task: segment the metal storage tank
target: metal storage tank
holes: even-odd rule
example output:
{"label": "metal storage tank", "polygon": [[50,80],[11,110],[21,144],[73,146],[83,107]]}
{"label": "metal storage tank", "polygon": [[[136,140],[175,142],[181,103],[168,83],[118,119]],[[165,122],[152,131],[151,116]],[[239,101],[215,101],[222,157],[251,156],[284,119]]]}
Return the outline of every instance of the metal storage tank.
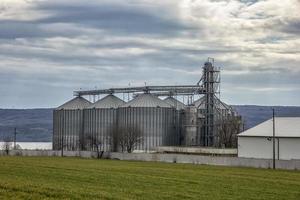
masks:
{"label": "metal storage tank", "polygon": [[196,146],[197,144],[197,138],[198,140],[197,133],[198,126],[197,119],[197,108],[194,106],[187,106],[185,109],[183,117],[183,126],[184,130],[183,132],[184,136],[184,140],[183,144],[186,146]]}
{"label": "metal storage tank", "polygon": [[119,130],[125,129],[129,127],[140,131],[142,135],[143,141],[136,146],[135,150],[151,151],[158,146],[164,146],[179,145],[179,136],[176,132],[175,121],[176,123],[176,110],[172,106],[155,96],[146,92],[145,94],[141,94],[134,98],[134,99],[123,105],[118,109],[119,118],[118,122]]}
{"label": "metal storage tank", "polygon": [[54,109],[53,114],[53,150],[62,150],[62,146],[64,150],[78,150],[80,147],[80,138],[83,133],[83,109],[90,105],[90,102],[85,99],[81,97],[77,97]]}
{"label": "metal storage tank", "polygon": [[117,108],[125,103],[124,101],[115,96],[110,94],[101,99],[87,107],[84,111],[84,130],[85,150],[95,150],[96,146],[95,145],[96,143],[100,143],[101,151],[112,151],[112,137],[113,131],[117,126]]}
{"label": "metal storage tank", "polygon": [[164,98],[164,102],[168,103],[169,104],[176,109],[176,119],[175,123],[176,129],[176,133],[179,137],[179,144],[177,145],[181,145],[184,144],[184,139],[185,137],[183,123],[184,119],[184,110],[186,107],[186,105],[180,101],[176,99],[173,97],[170,96],[165,99]]}

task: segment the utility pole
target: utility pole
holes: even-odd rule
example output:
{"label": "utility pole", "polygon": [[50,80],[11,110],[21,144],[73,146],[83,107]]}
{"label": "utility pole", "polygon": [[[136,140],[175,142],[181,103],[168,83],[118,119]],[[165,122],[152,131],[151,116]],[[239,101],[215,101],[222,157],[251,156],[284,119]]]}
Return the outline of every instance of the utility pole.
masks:
{"label": "utility pole", "polygon": [[275,112],[274,108],[272,108],[273,114],[273,141],[272,139],[273,143],[273,169],[275,169],[276,168],[275,163]]}
{"label": "utility pole", "polygon": [[64,155],[64,132],[65,128],[64,130],[65,123],[64,116],[65,112],[63,109],[62,117],[63,115],[62,121],[63,127],[62,125],[61,139],[61,157],[65,156]]}
{"label": "utility pole", "polygon": [[15,126],[14,131],[14,150],[16,150],[16,140],[17,130]]}

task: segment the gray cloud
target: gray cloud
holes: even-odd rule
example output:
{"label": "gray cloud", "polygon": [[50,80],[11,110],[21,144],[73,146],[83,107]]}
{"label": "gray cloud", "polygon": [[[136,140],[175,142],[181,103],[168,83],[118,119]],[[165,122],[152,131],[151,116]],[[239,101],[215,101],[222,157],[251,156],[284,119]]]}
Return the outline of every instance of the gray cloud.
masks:
{"label": "gray cloud", "polygon": [[286,32],[287,33],[299,35],[300,33],[300,19],[298,20],[296,20],[289,23],[282,27],[282,31]]}
{"label": "gray cloud", "polygon": [[[103,0],[90,2],[61,0],[33,1],[1,6],[0,28],[0,92],[5,95],[0,101],[0,107],[46,107],[57,106],[72,97],[72,91],[81,88],[127,86],[129,82],[133,85],[153,84],[189,84],[196,83],[200,77],[202,63],[209,57],[215,57],[217,65],[222,68],[222,95],[228,103],[274,104],[299,105],[300,94],[295,94],[300,85],[299,79],[300,73],[300,53],[298,49],[300,44],[299,31],[299,1],[289,0],[282,4],[279,0],[255,1],[190,1],[186,0],[174,1],[166,1],[154,3],[146,0],[140,1]],[[263,90],[268,97],[260,98]]]}
{"label": "gray cloud", "polygon": [[175,19],[169,19],[159,16],[153,14],[153,12],[157,12],[158,10],[150,12],[146,9],[140,6],[139,7],[126,5],[112,4],[84,4],[79,3],[74,5],[63,3],[50,3],[44,2],[36,5],[36,9],[52,13],[48,16],[37,20],[38,23],[68,23],[79,24],[80,26],[97,28],[102,30],[106,30],[110,32],[110,34],[151,34],[163,36],[177,35],[184,31],[192,30],[194,28]]}

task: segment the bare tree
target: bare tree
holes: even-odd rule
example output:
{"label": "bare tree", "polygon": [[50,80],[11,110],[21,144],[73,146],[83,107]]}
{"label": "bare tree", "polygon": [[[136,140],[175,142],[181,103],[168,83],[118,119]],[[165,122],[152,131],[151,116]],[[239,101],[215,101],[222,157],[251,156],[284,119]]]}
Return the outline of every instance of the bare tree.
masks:
{"label": "bare tree", "polygon": [[12,149],[12,145],[11,138],[7,137],[5,139],[4,137],[2,148],[5,152],[7,156],[8,155],[9,155],[10,150]]}
{"label": "bare tree", "polygon": [[105,141],[104,141],[98,137],[95,136],[97,135],[89,134],[86,137],[86,141],[90,144],[90,148],[93,150],[96,149],[97,154],[97,158],[100,159],[102,157],[103,153],[102,147],[103,147]]}
{"label": "bare tree", "polygon": [[226,119],[221,123],[219,131],[219,146],[227,148],[236,148],[237,146],[237,134],[241,131],[242,125],[243,124],[240,116],[231,116]]}
{"label": "bare tree", "polygon": [[122,153],[123,152],[126,151],[129,153],[131,153],[134,149],[136,145],[140,144],[143,140],[142,133],[139,129],[132,126],[128,126],[124,128],[120,127],[118,130],[117,134],[118,144],[121,148]]}

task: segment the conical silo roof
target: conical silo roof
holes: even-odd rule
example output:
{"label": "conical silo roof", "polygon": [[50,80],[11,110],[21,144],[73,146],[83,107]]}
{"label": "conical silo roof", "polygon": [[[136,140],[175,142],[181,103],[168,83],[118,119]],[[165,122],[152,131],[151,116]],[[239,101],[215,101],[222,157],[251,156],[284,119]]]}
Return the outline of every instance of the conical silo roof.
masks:
{"label": "conical silo roof", "polygon": [[205,96],[204,96],[200,98],[193,102],[193,103],[195,106],[196,107],[199,109],[205,109]]}
{"label": "conical silo roof", "polygon": [[174,107],[179,110],[182,109],[186,108],[185,107],[185,104],[184,104],[178,100],[172,97],[166,97],[168,98],[164,99],[164,103],[165,102],[169,104],[173,107]]}
{"label": "conical silo roof", "polygon": [[169,108],[173,107],[171,105],[167,103],[155,96],[151,94],[141,94],[137,96],[137,97],[123,105],[120,107],[164,107]]}
{"label": "conical silo roof", "polygon": [[65,103],[57,108],[55,109],[58,110],[62,110],[60,109],[68,110],[72,110],[83,109],[90,105],[91,103],[87,100],[82,97],[76,97],[71,100]]}
{"label": "conical silo roof", "polygon": [[88,108],[117,108],[124,104],[125,102],[119,98],[113,95],[108,95],[103,98],[88,106]]}
{"label": "conical silo roof", "polygon": [[[199,109],[205,109],[205,96],[202,97],[195,101],[194,102],[195,107],[197,107]],[[215,98],[214,97],[214,101],[215,101],[217,106],[219,106],[219,109],[230,109],[230,106],[229,106],[223,102],[221,101],[219,100],[221,99]]]}

